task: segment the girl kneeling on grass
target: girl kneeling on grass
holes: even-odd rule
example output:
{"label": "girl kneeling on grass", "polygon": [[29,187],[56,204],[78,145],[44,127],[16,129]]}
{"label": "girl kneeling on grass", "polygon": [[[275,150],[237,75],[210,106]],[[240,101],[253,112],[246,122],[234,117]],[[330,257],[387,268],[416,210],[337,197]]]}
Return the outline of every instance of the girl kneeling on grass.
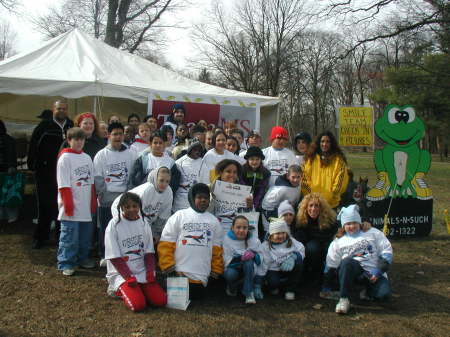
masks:
{"label": "girl kneeling on grass", "polygon": [[366,231],[361,230],[361,218],[356,204],[351,206],[342,208],[338,216],[343,226],[336,235],[336,239],[330,245],[327,256],[326,261],[325,283],[321,293],[331,292],[330,284],[337,274],[339,281],[340,288],[339,295],[339,301],[336,306],[335,313],[346,314],[350,307],[349,294],[355,282],[363,283],[365,286],[364,290],[359,294],[362,299],[370,299],[385,300],[389,298],[391,294],[391,290],[388,278],[386,272],[392,262],[393,253],[391,244],[381,231],[373,227]]}
{"label": "girl kneeling on grass", "polygon": [[119,215],[110,221],[105,233],[105,258],[107,262],[107,279],[109,284],[108,293],[115,291],[116,295],[123,299],[125,305],[133,311],[140,311],[146,308],[147,303],[160,307],[165,306],[167,302],[167,295],[156,281],[155,272],[155,254],[151,229],[138,213],[143,214],[141,201],[138,195],[126,191],[121,197],[118,206]]}
{"label": "girl kneeling on grass", "polygon": [[285,289],[285,300],[295,300],[295,292],[301,277],[303,262],[305,255],[305,250],[302,244],[290,236],[290,232],[287,223],[281,219],[276,219],[269,224],[269,239],[262,244],[263,256],[263,272],[267,271],[266,276],[267,283],[273,295],[278,295],[280,286]]}
{"label": "girl kneeling on grass", "polygon": [[239,215],[234,218],[231,228],[228,232],[223,241],[224,259],[224,264],[225,268],[224,277],[227,283],[226,293],[230,296],[236,296],[239,283],[243,279],[242,293],[245,295],[245,304],[256,304],[255,299],[263,299],[263,294],[261,290],[261,285],[263,277],[258,270],[261,265],[261,243],[257,237],[253,235],[250,231],[248,219],[241,215]]}

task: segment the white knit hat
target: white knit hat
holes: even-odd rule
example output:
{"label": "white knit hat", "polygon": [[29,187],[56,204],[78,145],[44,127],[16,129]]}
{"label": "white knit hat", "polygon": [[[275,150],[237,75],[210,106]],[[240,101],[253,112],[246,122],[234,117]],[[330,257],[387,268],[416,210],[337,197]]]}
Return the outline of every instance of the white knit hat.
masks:
{"label": "white knit hat", "polygon": [[278,208],[278,217],[280,218],[284,215],[288,213],[295,214],[294,208],[292,206],[289,202],[288,200],[285,200],[281,202]]}
{"label": "white knit hat", "polygon": [[359,209],[358,205],[354,204],[347,207],[343,207],[340,211],[336,219],[341,221],[341,225],[343,226],[347,223],[352,222],[356,222],[360,224],[361,224],[361,217],[359,213]]}
{"label": "white knit hat", "polygon": [[288,226],[286,222],[282,219],[278,218],[276,218],[272,220],[269,225],[269,235],[275,234],[276,233],[285,232],[289,235],[290,235],[290,231]]}

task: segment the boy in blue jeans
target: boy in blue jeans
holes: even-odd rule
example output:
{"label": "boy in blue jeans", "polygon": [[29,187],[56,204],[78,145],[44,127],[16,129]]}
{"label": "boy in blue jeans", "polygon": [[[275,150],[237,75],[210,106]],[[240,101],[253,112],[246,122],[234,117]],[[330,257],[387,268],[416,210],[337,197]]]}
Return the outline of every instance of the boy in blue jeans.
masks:
{"label": "boy in blue jeans", "polygon": [[68,142],[70,147],[62,150],[59,155],[57,165],[58,203],[59,211],[58,218],[61,222],[61,227],[57,259],[58,263],[58,269],[62,271],[63,275],[68,276],[73,275],[77,266],[84,268],[94,268],[95,264],[88,258],[92,239],[92,215],[96,210],[96,197],[94,185],[93,168],[91,157],[82,151],[85,141],[86,135],[82,129],[76,127],[68,130],[67,135]]}
{"label": "boy in blue jeans", "polygon": [[135,159],[135,152],[123,144],[124,140],[124,127],[119,122],[113,122],[108,127],[109,144],[97,153],[94,159],[94,180],[99,203],[98,212],[98,219],[100,258],[100,267],[106,267],[104,239],[106,228],[112,217],[111,210],[111,206],[113,202],[117,197],[131,188],[130,183],[130,173]]}

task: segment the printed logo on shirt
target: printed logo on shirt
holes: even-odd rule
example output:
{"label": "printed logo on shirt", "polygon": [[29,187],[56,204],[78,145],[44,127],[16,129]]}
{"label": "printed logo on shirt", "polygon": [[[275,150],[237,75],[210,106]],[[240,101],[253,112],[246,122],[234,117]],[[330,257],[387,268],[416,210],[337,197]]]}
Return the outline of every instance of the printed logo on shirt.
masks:
{"label": "printed logo on shirt", "polygon": [[183,192],[187,193],[191,186],[192,186],[198,183],[197,179],[197,175],[194,173],[190,173],[192,174],[185,174],[186,180],[185,178],[185,183],[180,183],[180,189],[181,187],[184,191]]}
{"label": "printed logo on shirt", "polygon": [[159,201],[154,205],[147,205],[147,206],[143,208],[145,215],[146,216],[151,219],[155,217],[158,214],[162,204],[163,203]]}
{"label": "printed logo on shirt", "polygon": [[271,170],[269,171],[274,172],[278,175],[281,175],[287,172],[288,166],[288,160],[286,159],[279,159],[277,160],[269,160],[267,164],[267,167]]}
{"label": "printed logo on shirt", "polygon": [[282,254],[284,255],[274,257],[274,261],[279,265],[280,265],[286,260],[289,258],[292,252],[288,252],[290,253]]}
{"label": "printed logo on shirt", "polygon": [[187,223],[183,225],[183,235],[181,241],[181,245],[196,246],[201,246],[208,247],[211,240],[212,233],[211,232],[209,223]]}
{"label": "printed logo on shirt", "polygon": [[74,172],[76,180],[76,186],[83,186],[90,185],[91,172],[90,168],[88,164],[75,168]]}
{"label": "printed logo on shirt", "polygon": [[128,177],[128,169],[126,165],[126,162],[122,162],[120,163],[116,163],[108,165],[107,166],[107,172],[109,172],[106,177],[105,180],[107,183],[112,182],[123,182],[127,181]]}
{"label": "printed logo on shirt", "polygon": [[348,256],[362,260],[369,258],[369,256],[373,254],[375,252],[371,243],[365,239],[363,239],[349,246],[341,247],[343,256]]}
{"label": "printed logo on shirt", "polygon": [[[144,245],[143,238],[142,234],[141,234],[122,240],[122,246],[125,248],[125,256],[126,254],[125,261],[132,260],[139,258],[144,255],[143,254],[144,250]],[[138,249],[130,249],[128,248],[133,248],[131,247],[138,247]]]}

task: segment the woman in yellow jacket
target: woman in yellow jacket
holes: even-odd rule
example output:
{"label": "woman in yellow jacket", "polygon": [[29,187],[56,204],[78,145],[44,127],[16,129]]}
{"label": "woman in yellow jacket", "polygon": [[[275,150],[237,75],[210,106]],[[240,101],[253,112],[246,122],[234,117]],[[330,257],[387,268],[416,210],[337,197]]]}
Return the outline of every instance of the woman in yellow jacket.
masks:
{"label": "woman in yellow jacket", "polygon": [[316,139],[305,159],[303,174],[302,189],[302,194],[306,195],[313,192],[319,192],[332,208],[335,208],[340,204],[341,196],[346,190],[349,179],[347,171],[347,162],[344,154],[338,145],[335,137],[331,132],[327,131],[319,135]]}

